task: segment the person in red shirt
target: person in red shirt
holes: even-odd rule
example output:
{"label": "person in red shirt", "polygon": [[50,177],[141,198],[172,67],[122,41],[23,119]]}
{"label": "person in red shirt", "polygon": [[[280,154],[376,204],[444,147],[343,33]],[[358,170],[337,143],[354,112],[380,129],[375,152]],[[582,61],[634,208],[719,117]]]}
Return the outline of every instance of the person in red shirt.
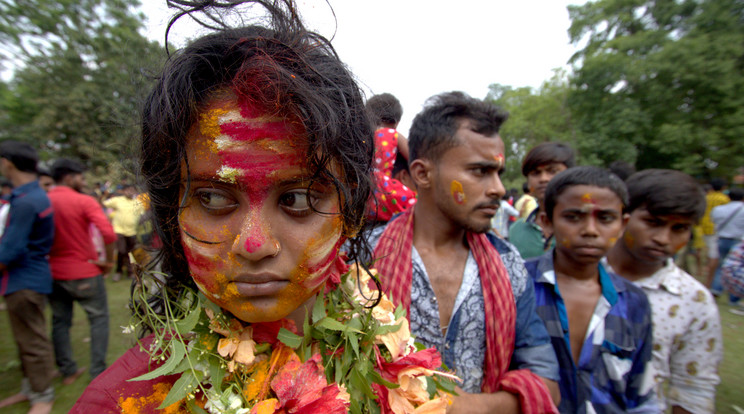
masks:
{"label": "person in red shirt", "polygon": [[[91,361],[90,374],[93,379],[107,368],[105,361],[108,344],[109,320],[107,298],[103,277],[112,267],[113,250],[117,239],[113,229],[96,199],[81,192],[85,185],[84,167],[76,161],[62,158],[53,163],[52,174],[56,184],[48,194],[55,212],[55,236],[50,255],[50,262],[53,279],[53,290],[49,298],[53,314],[52,321],[52,334],[56,363],[64,378],[63,383],[67,385],[73,383],[86,369],[78,367],[73,357],[70,337],[74,301],[85,310],[90,324],[91,350]],[[90,233],[91,223],[99,230],[106,244],[106,260],[100,261]]]}

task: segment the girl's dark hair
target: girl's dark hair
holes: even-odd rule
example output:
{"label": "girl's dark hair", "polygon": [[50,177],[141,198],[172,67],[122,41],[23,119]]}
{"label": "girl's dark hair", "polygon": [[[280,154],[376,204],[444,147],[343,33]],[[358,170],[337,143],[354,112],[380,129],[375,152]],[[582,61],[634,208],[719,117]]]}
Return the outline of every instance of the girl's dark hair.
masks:
{"label": "girl's dark hair", "polygon": [[694,178],[680,171],[665,169],[646,169],[631,175],[626,181],[630,198],[628,210],[629,213],[643,206],[649,213],[655,216],[672,215],[688,216],[697,221],[704,215],[706,207],[705,195],[701,187]]}
{"label": "girl's dark hair", "polygon": [[557,203],[557,199],[564,191],[570,187],[581,185],[593,186],[608,189],[616,194],[622,205],[624,211],[628,204],[628,191],[625,184],[620,178],[610,171],[602,168],[591,166],[580,166],[570,168],[560,172],[551,179],[546,189],[544,199],[545,211],[549,220],[553,222],[553,213]]}
{"label": "girl's dark hair", "polygon": [[184,14],[232,7],[239,3],[257,4],[266,10],[267,17],[261,23],[239,28],[224,28],[196,40],[170,57],[144,105],[140,154],[140,171],[150,195],[154,226],[162,242],[157,261],[168,276],[167,287],[194,286],[190,277],[180,238],[178,215],[183,203],[179,198],[182,165],[188,168],[186,161],[187,135],[210,99],[217,91],[230,90],[243,100],[271,115],[298,120],[302,124],[308,143],[307,155],[308,167],[316,180],[333,183],[338,191],[345,234],[351,238],[347,244],[352,260],[369,249],[362,239],[354,236],[363,224],[366,203],[371,195],[372,181],[373,133],[365,111],[363,96],[352,75],[341,61],[327,39],[304,28],[292,0],[255,1],[172,1],[180,6],[182,11],[176,18]]}

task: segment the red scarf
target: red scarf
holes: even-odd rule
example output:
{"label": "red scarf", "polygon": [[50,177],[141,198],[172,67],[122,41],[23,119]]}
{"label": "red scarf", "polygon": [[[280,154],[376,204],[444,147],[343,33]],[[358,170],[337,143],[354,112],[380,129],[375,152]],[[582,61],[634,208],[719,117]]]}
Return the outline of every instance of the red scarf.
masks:
{"label": "red scarf", "polygon": [[[518,395],[522,413],[557,413],[547,388],[540,378],[528,370],[508,371],[515,343],[515,331],[516,309],[510,281],[500,256],[485,234],[467,233],[467,241],[478,266],[484,296],[486,325],[486,351],[484,363],[484,378],[481,392],[492,393],[503,390]],[[390,222],[382,234],[374,252],[375,261],[374,266],[379,272],[383,289],[391,299],[400,304],[410,311],[412,276],[413,213],[415,209],[409,209],[394,220]]]}

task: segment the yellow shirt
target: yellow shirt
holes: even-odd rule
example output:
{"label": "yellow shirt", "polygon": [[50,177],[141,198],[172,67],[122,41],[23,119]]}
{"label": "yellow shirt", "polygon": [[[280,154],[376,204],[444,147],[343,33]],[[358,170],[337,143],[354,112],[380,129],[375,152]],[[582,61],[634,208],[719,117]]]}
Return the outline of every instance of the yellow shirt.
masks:
{"label": "yellow shirt", "polygon": [[117,196],[103,201],[104,206],[113,210],[111,215],[112,225],[115,233],[125,236],[135,236],[137,233],[137,225],[142,214],[142,206],[137,200],[124,196]]}
{"label": "yellow shirt", "polygon": [[520,218],[526,219],[533,210],[537,207],[537,203],[536,198],[530,195],[525,194],[516,202],[514,207],[518,210],[520,214]]}
{"label": "yellow shirt", "polygon": [[730,202],[730,197],[719,191],[712,191],[706,194],[706,211],[700,222],[703,230],[703,234],[707,236],[715,234],[715,227],[710,217],[711,210],[716,207]]}

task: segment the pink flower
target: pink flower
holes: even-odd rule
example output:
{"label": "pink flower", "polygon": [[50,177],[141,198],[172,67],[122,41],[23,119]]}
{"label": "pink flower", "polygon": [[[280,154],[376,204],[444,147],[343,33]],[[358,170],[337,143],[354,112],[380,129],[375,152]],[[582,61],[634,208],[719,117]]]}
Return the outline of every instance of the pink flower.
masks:
{"label": "pink flower", "polygon": [[339,414],[347,414],[350,404],[350,397],[346,390],[334,383],[328,384],[321,362],[320,354],[316,354],[303,364],[296,360],[291,360],[278,371],[271,383],[271,387],[280,402],[276,412],[282,410],[287,413],[306,414],[318,413]]}

